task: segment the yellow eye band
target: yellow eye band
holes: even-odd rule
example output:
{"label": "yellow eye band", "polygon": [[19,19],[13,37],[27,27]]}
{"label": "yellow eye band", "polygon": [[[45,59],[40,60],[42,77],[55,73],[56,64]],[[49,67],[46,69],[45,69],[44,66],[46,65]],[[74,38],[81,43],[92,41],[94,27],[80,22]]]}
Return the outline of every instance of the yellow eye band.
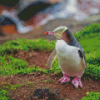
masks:
{"label": "yellow eye band", "polygon": [[61,27],[57,27],[57,28],[53,30],[53,32],[58,33],[62,33],[66,30],[69,29],[65,26],[59,26]]}

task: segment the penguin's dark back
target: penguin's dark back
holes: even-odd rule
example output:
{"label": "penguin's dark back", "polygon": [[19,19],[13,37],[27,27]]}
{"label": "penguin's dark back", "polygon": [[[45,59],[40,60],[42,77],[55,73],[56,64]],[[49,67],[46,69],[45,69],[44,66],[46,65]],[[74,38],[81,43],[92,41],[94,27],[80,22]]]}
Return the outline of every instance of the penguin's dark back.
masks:
{"label": "penguin's dark back", "polygon": [[80,48],[83,54],[85,61],[86,66],[87,66],[86,62],[86,58],[85,53],[80,43],[76,40],[74,36],[73,36],[71,40],[69,45],[73,46],[78,47]]}
{"label": "penguin's dark back", "polygon": [[69,45],[79,47],[81,50],[82,48],[79,42],[78,42],[68,28],[65,32],[67,35],[66,37],[68,38],[70,42],[68,43]]}
{"label": "penguin's dark back", "polygon": [[71,40],[69,45],[79,47],[81,50],[82,48],[82,47],[78,41],[73,37]]}

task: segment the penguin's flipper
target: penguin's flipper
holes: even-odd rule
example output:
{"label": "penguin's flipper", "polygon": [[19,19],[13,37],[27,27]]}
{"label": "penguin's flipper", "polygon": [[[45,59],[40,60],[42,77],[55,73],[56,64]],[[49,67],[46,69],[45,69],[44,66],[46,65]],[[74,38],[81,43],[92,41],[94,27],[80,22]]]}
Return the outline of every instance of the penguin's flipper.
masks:
{"label": "penguin's flipper", "polygon": [[82,65],[85,69],[87,67],[86,64],[83,53],[81,49],[79,49],[78,52],[80,59],[81,57],[82,63]]}
{"label": "penguin's flipper", "polygon": [[50,55],[48,59],[47,64],[48,69],[50,69],[52,66],[52,64],[56,56],[56,49],[54,49]]}
{"label": "penguin's flipper", "polygon": [[78,53],[81,58],[83,58],[83,54],[81,50],[78,50]]}
{"label": "penguin's flipper", "polygon": [[83,51],[83,48],[82,50],[78,50],[79,56],[82,58],[84,58],[86,69],[87,67],[87,66],[85,54]]}

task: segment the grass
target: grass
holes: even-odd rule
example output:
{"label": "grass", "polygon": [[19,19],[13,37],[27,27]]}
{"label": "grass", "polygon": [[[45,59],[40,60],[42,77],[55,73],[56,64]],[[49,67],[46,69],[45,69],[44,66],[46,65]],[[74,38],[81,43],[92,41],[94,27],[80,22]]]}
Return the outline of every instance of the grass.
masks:
{"label": "grass", "polygon": [[4,90],[0,88],[0,100],[10,100],[10,98],[7,90]]}
{"label": "grass", "polygon": [[27,84],[31,86],[34,86],[35,84],[33,82],[27,81]]}
{"label": "grass", "polygon": [[[11,90],[12,91],[19,88],[23,86],[25,86],[25,84],[17,84],[13,85],[7,82],[3,82],[5,83],[0,83],[0,100],[10,100],[9,93],[8,95],[8,90]],[[26,82],[26,85],[29,85],[33,87],[34,85],[34,83],[28,82]]]}
{"label": "grass", "polygon": [[10,83],[6,82],[3,83],[1,83],[0,86],[0,100],[10,100],[9,93],[8,95],[8,90],[12,90],[12,91],[22,86],[24,86],[19,84],[11,85]]}
{"label": "grass", "polygon": [[19,50],[30,51],[28,50],[32,49],[36,51],[48,51],[46,52],[51,51],[53,50],[55,45],[55,41],[53,41],[49,42],[49,41],[42,38],[40,39],[29,40],[27,39],[18,39],[14,41],[7,41],[4,45],[0,45],[0,55],[10,54],[13,50]]}
{"label": "grass", "polygon": [[100,33],[96,33],[94,34],[95,33],[88,35],[83,36],[85,37],[80,40],[79,41],[82,46],[84,49],[86,53],[94,52],[95,51],[100,50],[100,42],[99,44],[100,40]]}
{"label": "grass", "polygon": [[54,83],[52,79],[49,79],[45,80],[40,81],[43,83],[47,83],[51,84]]}
{"label": "grass", "polygon": [[2,83],[0,84],[0,88],[4,90],[14,90],[20,87],[26,85],[24,84],[17,84],[13,85],[7,82]]}
{"label": "grass", "polygon": [[0,75],[8,75],[17,74],[22,70],[26,68],[27,68],[28,64],[27,62],[21,59],[18,59],[11,56],[5,55],[4,56],[0,56]]}
{"label": "grass", "polygon": [[82,39],[86,36],[89,36],[95,34],[96,36],[96,33],[100,33],[100,23],[94,23],[90,25],[85,27],[84,29],[79,31],[75,34],[74,35],[77,40],[81,40]]}
{"label": "grass", "polygon": [[83,97],[82,100],[100,100],[100,92],[95,92],[97,93],[93,92],[87,92],[86,95],[86,97]]}

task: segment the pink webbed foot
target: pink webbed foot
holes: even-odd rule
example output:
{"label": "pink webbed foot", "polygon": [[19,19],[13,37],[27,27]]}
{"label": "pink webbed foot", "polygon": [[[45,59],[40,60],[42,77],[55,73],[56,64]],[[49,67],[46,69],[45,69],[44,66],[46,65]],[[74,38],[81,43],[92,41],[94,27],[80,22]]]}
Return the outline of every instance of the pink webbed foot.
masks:
{"label": "pink webbed foot", "polygon": [[59,80],[61,83],[65,83],[70,81],[70,78],[65,74],[63,74],[63,77]]}
{"label": "pink webbed foot", "polygon": [[76,87],[74,88],[78,88],[80,86],[82,88],[81,78],[79,77],[77,77],[73,79],[72,82],[72,84]]}

